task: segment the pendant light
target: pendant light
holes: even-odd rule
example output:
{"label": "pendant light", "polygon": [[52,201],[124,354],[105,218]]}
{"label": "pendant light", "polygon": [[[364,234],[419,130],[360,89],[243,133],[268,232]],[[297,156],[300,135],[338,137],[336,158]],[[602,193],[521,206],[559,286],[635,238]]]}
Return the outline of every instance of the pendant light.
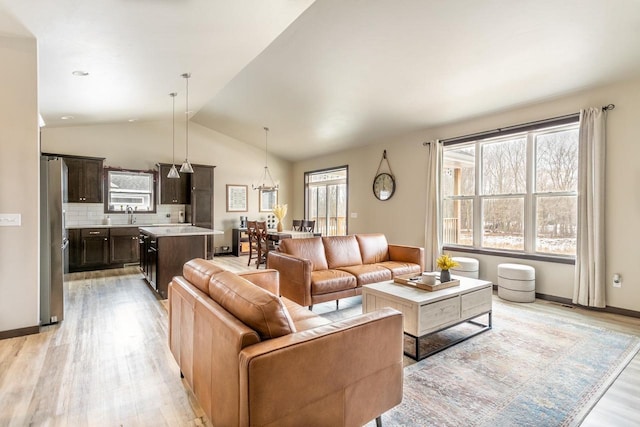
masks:
{"label": "pendant light", "polygon": [[189,136],[188,132],[189,120],[188,97],[188,81],[191,76],[191,73],[185,73],[181,75],[186,81],[186,99],[185,116],[186,122],[185,126],[186,130],[186,153],[185,160],[180,169],[180,172],[187,173],[194,173],[193,169],[188,159],[188,154],[189,142],[188,138]]}
{"label": "pendant light", "polygon": [[269,128],[264,126],[265,134],[265,164],[262,175],[257,184],[252,185],[253,190],[260,190],[264,192],[271,192],[279,190],[279,184],[274,181],[268,168],[267,160],[268,158],[268,136]]}
{"label": "pendant light", "polygon": [[172,133],[173,149],[172,162],[172,166],[167,176],[167,178],[177,179],[181,178],[175,165],[175,98],[177,95],[177,93],[173,92],[169,94],[172,98],[173,105],[172,118]]}

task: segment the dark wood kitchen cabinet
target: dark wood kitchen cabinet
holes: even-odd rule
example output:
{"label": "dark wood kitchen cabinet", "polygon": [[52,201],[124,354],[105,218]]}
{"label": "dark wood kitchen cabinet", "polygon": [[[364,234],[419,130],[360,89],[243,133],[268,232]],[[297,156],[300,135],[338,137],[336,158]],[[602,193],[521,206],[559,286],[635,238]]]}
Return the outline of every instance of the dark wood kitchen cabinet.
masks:
{"label": "dark wood kitchen cabinet", "polygon": [[157,250],[158,246],[156,237],[140,231],[139,236],[140,259],[139,261],[140,269],[150,285],[153,289],[157,290],[157,285],[156,287],[158,272],[157,265]]}
{"label": "dark wood kitchen cabinet", "polygon": [[92,267],[100,268],[109,264],[109,228],[81,229],[81,252],[80,266],[81,268]]}
{"label": "dark wood kitchen cabinet", "polygon": [[[214,219],[214,178],[215,166],[192,164],[194,171],[190,178],[190,189],[191,193],[190,202],[186,207],[186,221],[198,227],[213,229]],[[210,258],[213,254],[215,250],[213,235],[207,237],[208,241],[208,252],[207,257]]]}
{"label": "dark wood kitchen cabinet", "polygon": [[126,264],[139,263],[140,256],[139,232],[137,227],[100,227],[98,228],[77,228],[68,230],[69,246],[69,271],[72,272],[113,268],[119,268]]}
{"label": "dark wood kitchen cabinet", "polygon": [[[146,247],[146,252],[141,260],[141,270],[151,287],[157,291],[164,300],[168,297],[168,286],[174,276],[182,275],[183,267],[185,263],[192,259],[205,257],[206,235],[179,235],[157,236],[141,229],[140,238],[142,246]],[[150,227],[150,229],[162,227]]]}
{"label": "dark wood kitchen cabinet", "polygon": [[65,164],[67,165],[68,173],[67,194],[68,202],[83,203],[102,203],[103,199],[103,158],[64,157]]}
{"label": "dark wood kitchen cabinet", "polygon": [[137,227],[115,227],[110,229],[109,236],[109,248],[110,264],[118,264],[139,263],[139,232]]}
{"label": "dark wood kitchen cabinet", "polygon": [[159,198],[160,204],[180,204],[184,205],[190,203],[190,194],[189,190],[190,180],[190,174],[180,173],[180,178],[167,178],[167,177],[172,165],[168,164],[158,164],[159,173],[158,182]]}
{"label": "dark wood kitchen cabinet", "polygon": [[69,251],[69,272],[79,271],[81,263],[81,229],[68,229]]}

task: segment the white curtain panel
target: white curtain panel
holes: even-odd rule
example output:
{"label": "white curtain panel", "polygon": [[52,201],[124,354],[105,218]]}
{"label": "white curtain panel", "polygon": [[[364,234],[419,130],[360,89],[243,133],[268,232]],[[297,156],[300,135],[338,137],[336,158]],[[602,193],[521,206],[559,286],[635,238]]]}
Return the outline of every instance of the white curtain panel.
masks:
{"label": "white curtain panel", "polygon": [[441,209],[440,204],[440,179],[442,163],[442,150],[441,143],[436,140],[425,144],[427,152],[426,209],[425,236],[425,267],[426,271],[435,271],[435,261],[440,254],[442,246],[442,234],[439,223]]}
{"label": "white curtain panel", "polygon": [[605,262],[605,142],[606,112],[599,108],[589,108],[580,112],[579,142],[578,215],[577,250],[576,259],[573,303],[593,307],[606,307],[605,292],[606,287]]}

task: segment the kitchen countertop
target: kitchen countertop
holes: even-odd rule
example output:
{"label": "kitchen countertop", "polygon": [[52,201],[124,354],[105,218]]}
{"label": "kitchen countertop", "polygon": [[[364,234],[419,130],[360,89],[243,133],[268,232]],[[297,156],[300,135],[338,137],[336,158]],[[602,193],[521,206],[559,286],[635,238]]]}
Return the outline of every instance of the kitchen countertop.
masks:
{"label": "kitchen countertop", "polygon": [[139,226],[140,231],[147,233],[156,237],[183,236],[213,235],[225,234],[222,231],[188,225],[181,226]]}
{"label": "kitchen countertop", "polygon": [[173,223],[151,224],[136,224],[112,224],[108,225],[104,224],[80,225],[68,226],[65,228],[70,229],[76,229],[99,228],[110,228],[143,227],[180,227],[191,226],[191,224],[185,223]]}

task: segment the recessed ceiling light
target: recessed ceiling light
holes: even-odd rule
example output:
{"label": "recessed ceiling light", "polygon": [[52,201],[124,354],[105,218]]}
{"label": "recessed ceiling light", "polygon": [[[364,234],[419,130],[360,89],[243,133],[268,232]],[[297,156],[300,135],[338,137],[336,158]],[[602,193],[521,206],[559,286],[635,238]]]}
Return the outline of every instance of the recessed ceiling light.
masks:
{"label": "recessed ceiling light", "polygon": [[128,122],[136,122],[139,120],[136,118],[132,118],[128,119]]}
{"label": "recessed ceiling light", "polygon": [[72,75],[77,76],[88,76],[89,74],[88,72],[80,70],[76,70],[72,72]]}
{"label": "recessed ceiling light", "polygon": [[62,116],[61,119],[64,120],[69,120],[74,119],[74,116],[70,115],[66,115],[68,116]]}

